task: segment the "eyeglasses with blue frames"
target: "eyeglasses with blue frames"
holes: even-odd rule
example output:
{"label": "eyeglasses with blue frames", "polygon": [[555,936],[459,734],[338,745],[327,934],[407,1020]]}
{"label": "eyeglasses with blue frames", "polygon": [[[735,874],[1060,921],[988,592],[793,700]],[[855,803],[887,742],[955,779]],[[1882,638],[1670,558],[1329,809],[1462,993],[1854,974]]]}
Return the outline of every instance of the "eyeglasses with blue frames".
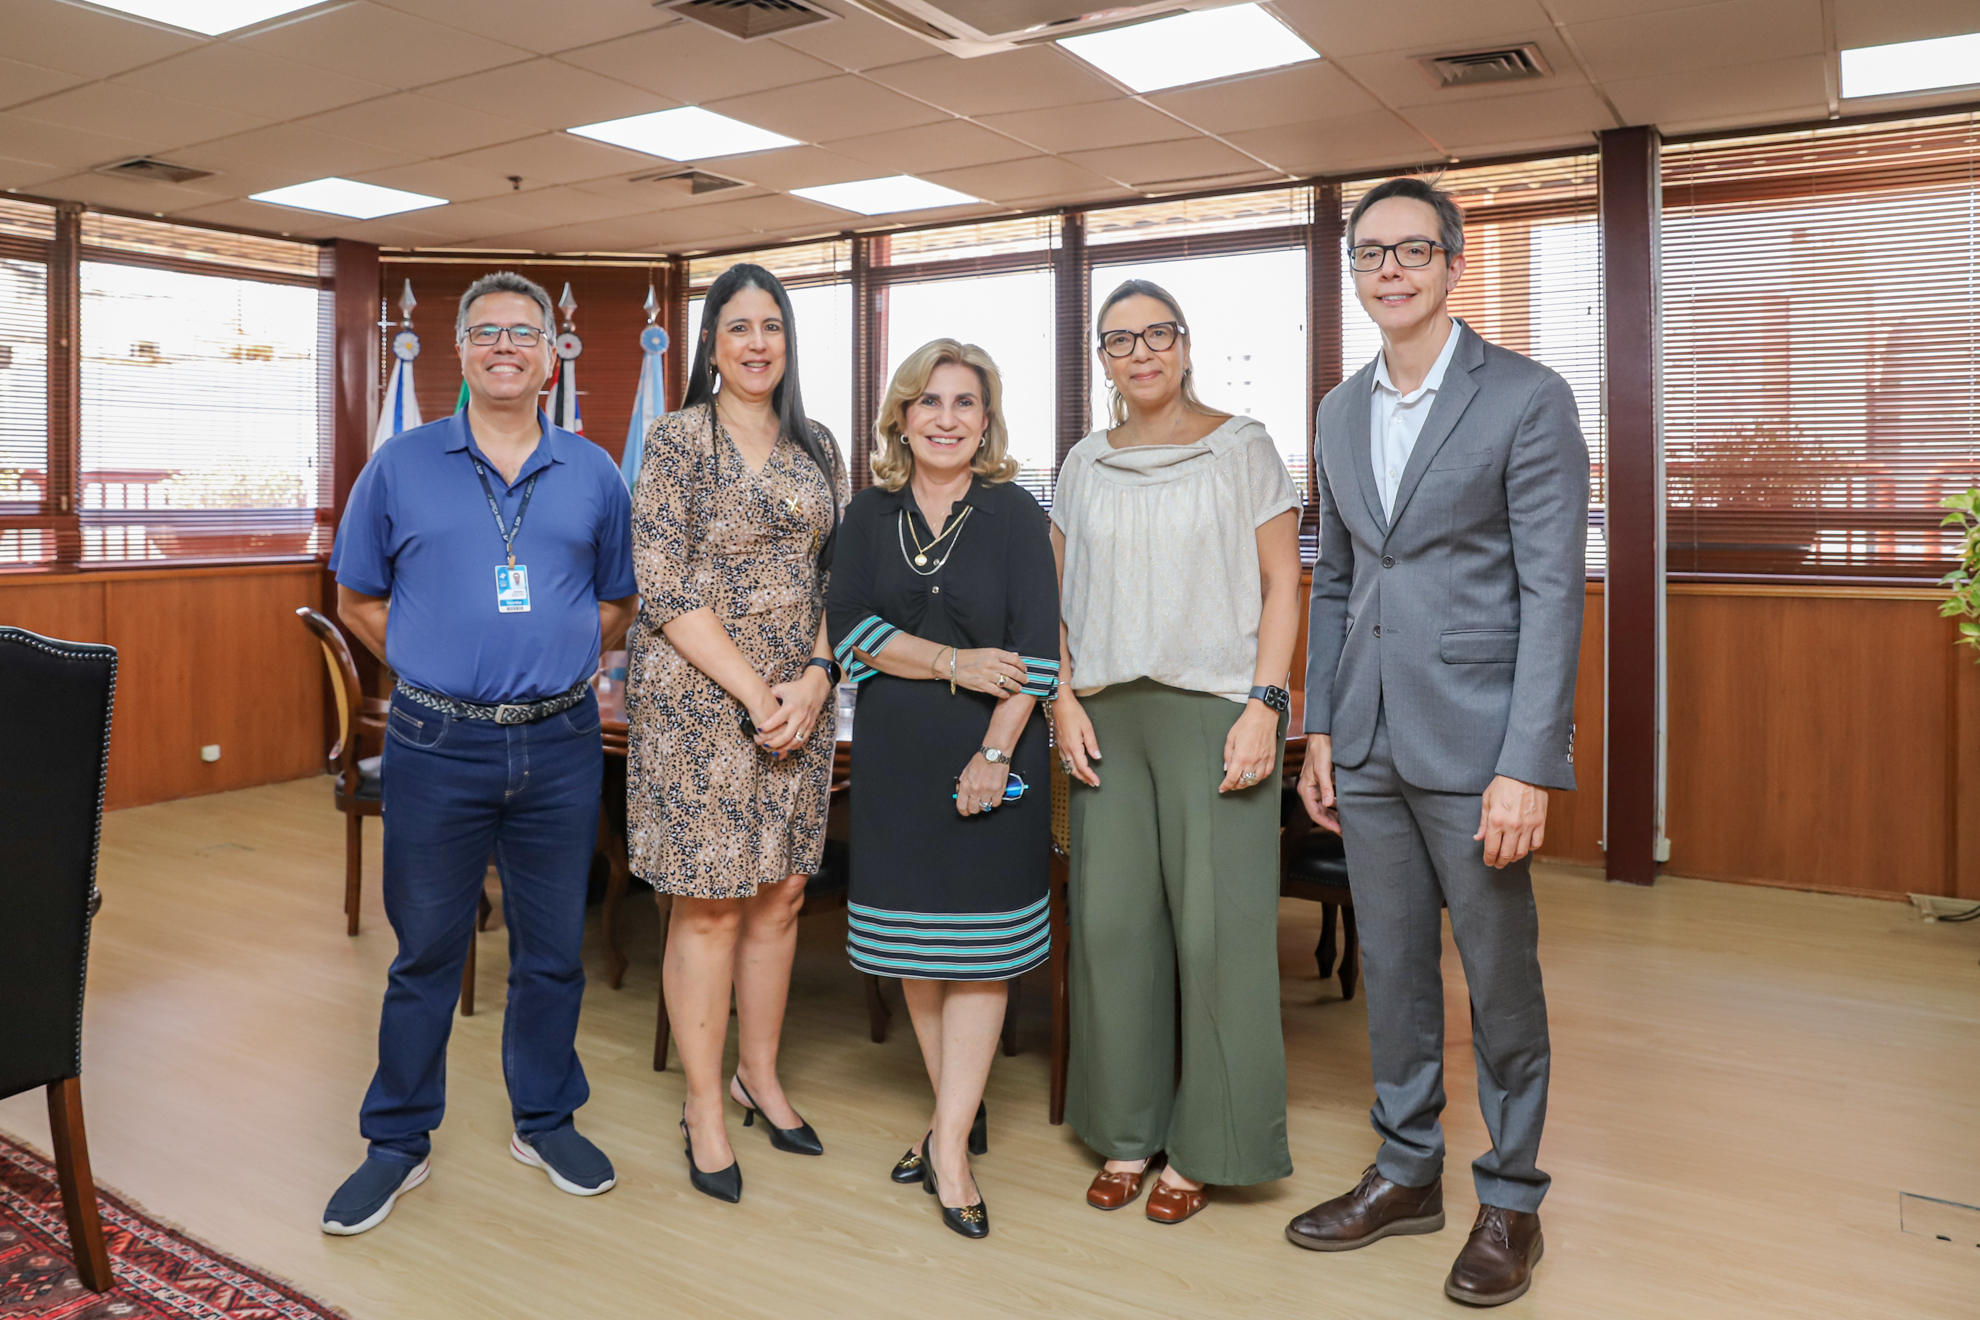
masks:
{"label": "eyeglasses with blue frames", "polygon": [[[1018,801],[1023,797],[1027,790],[1028,786],[1023,778],[1015,772],[1009,772],[1002,800],[1006,804]],[[952,801],[958,800],[959,794],[952,794]]]}
{"label": "eyeglasses with blue frames", "polygon": [[1177,322],[1167,321],[1150,324],[1140,331],[1116,330],[1103,333],[1099,344],[1108,357],[1124,358],[1133,354],[1135,342],[1139,339],[1151,352],[1163,352],[1174,346],[1178,339],[1188,334],[1186,328]]}
{"label": "eyeglasses with blue frames", "polygon": [[513,345],[520,348],[534,347],[546,337],[546,332],[538,326],[481,324],[468,327],[463,336],[466,342],[479,346],[490,346],[496,344],[505,332]]}
{"label": "eyeglasses with blue frames", "polygon": [[1349,249],[1349,263],[1355,272],[1370,273],[1380,270],[1384,264],[1387,254],[1394,253],[1398,266],[1405,268],[1420,268],[1429,265],[1437,250],[1450,251],[1444,245],[1428,240],[1408,240],[1392,244],[1357,244]]}

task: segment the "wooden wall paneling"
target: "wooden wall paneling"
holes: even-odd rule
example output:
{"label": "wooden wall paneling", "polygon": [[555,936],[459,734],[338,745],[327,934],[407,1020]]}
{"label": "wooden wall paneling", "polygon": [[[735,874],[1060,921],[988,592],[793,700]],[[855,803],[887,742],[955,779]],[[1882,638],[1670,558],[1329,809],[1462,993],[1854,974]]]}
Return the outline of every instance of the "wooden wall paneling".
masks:
{"label": "wooden wall paneling", "polygon": [[1952,620],[1945,620],[1942,641],[1949,667],[1948,693],[1951,709],[1945,724],[1949,771],[1953,778],[1948,793],[1950,861],[1947,891],[1957,897],[1980,900],[1980,662],[1980,652],[1953,643],[1957,634]]}
{"label": "wooden wall paneling", "polygon": [[1898,598],[1680,585],[1670,598],[1670,870],[1672,874],[1862,892],[1941,893],[1947,888],[1947,629],[1924,592]]}
{"label": "wooden wall paneling", "polygon": [[27,575],[0,579],[0,625],[18,627],[52,639],[101,644],[105,641],[103,584],[66,574],[57,576]]}
{"label": "wooden wall paneling", "polygon": [[1551,860],[1598,867],[1604,865],[1602,808],[1605,765],[1604,694],[1604,611],[1602,583],[1588,583],[1575,703],[1575,735],[1574,754],[1577,788],[1574,792],[1549,791],[1547,843],[1539,855]]}
{"label": "wooden wall paneling", "polygon": [[[368,459],[379,401],[382,358],[380,346],[381,267],[377,246],[339,239],[327,250],[333,301],[335,384],[332,404],[334,447],[332,501],[328,516],[339,524],[352,487]],[[368,690],[377,690],[380,666],[367,649],[355,643],[351,646],[361,681]],[[335,583],[325,562],[319,591],[323,612],[342,626],[336,607]],[[325,734],[334,741],[334,724],[326,724]]]}

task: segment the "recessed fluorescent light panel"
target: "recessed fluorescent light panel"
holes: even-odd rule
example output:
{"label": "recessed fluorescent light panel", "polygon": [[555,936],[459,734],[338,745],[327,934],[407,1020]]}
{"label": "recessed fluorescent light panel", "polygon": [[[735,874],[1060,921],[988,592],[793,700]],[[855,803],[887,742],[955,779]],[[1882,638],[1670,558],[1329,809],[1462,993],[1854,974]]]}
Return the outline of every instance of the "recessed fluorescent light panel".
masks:
{"label": "recessed fluorescent light panel", "polygon": [[334,177],[249,195],[251,200],[360,219],[367,219],[447,204],[447,199]]}
{"label": "recessed fluorescent light panel", "polygon": [[1183,14],[1106,31],[1061,39],[1055,43],[1140,94],[1319,59],[1319,54],[1279,21],[1253,3]]}
{"label": "recessed fluorescent light panel", "polygon": [[568,132],[673,161],[689,161],[799,145],[799,141],[699,107],[683,107],[570,128]]}
{"label": "recessed fluorescent light panel", "polygon": [[322,0],[161,0],[91,0],[102,7],[210,36],[217,35],[253,25],[274,17],[314,6]]}
{"label": "recessed fluorescent light panel", "polygon": [[895,176],[793,189],[793,195],[866,216],[976,203],[979,199],[953,189],[910,176]]}
{"label": "recessed fluorescent light panel", "polygon": [[1980,33],[1969,34],[1841,51],[1841,96],[1851,98],[1917,93],[1980,83]]}

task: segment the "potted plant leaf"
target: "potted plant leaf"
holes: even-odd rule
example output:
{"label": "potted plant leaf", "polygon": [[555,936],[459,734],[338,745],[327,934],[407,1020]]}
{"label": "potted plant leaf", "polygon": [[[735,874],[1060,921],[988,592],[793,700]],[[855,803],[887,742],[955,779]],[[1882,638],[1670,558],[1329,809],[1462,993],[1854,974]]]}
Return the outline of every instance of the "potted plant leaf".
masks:
{"label": "potted plant leaf", "polygon": [[1941,506],[1949,510],[1940,525],[1959,529],[1961,540],[1956,568],[1940,580],[1950,589],[1950,597],[1939,606],[1941,616],[1959,619],[1956,643],[1980,650],[1980,487],[1942,499]]}

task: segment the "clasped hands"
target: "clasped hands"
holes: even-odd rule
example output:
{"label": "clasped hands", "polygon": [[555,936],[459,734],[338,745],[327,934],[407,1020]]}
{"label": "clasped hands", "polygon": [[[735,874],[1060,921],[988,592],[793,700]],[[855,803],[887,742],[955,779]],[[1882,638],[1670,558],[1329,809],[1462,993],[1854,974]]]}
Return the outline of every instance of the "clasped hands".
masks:
{"label": "clasped hands", "polygon": [[[1544,789],[1501,775],[1495,777],[1481,796],[1480,824],[1473,838],[1483,844],[1483,861],[1497,870],[1513,864],[1543,846],[1549,796]],[[1308,734],[1306,754],[1298,785],[1298,793],[1312,821],[1331,831],[1340,833],[1333,773],[1331,735]]]}
{"label": "clasped hands", "polygon": [[830,677],[822,667],[807,665],[802,674],[793,681],[763,687],[758,698],[746,706],[756,727],[755,742],[766,751],[781,756],[804,744],[814,728],[824,702],[833,692]]}

